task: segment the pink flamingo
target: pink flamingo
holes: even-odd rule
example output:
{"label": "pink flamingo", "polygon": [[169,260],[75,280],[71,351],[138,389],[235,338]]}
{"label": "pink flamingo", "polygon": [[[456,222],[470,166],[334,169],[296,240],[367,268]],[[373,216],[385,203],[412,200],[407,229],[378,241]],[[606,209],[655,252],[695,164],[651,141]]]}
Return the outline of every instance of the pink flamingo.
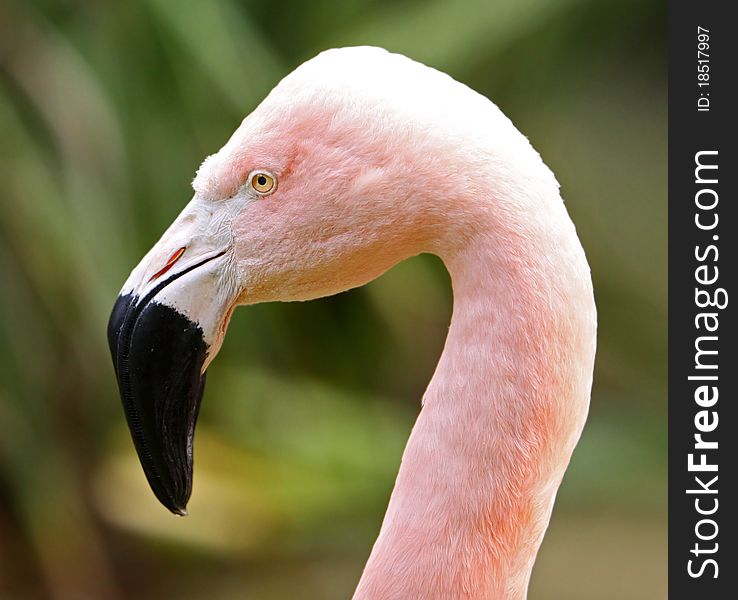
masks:
{"label": "pink flamingo", "polygon": [[207,366],[219,349],[235,305],[319,298],[365,284],[405,258],[428,251],[442,258],[453,281],[454,307],[447,341],[406,448],[384,521],[354,596],[355,600],[525,598],[532,567],[550,517],[558,487],[586,420],[596,342],[596,313],[588,264],[554,177],[525,138],[492,102],[442,73],[382,49],[363,47],[325,51],[287,76],[243,123],[220,151],[205,160],[194,181],[195,197],[128,278],[110,318],[109,340],[127,418],[143,468],[157,497],[173,512],[183,515],[191,491],[193,434]]}

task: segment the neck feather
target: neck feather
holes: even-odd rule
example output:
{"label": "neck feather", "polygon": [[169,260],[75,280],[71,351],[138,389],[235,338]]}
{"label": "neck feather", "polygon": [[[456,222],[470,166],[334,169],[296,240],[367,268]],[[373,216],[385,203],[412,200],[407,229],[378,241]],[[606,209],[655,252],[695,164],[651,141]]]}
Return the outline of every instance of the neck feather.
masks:
{"label": "neck feather", "polygon": [[454,240],[440,240],[432,249],[443,258],[452,278],[454,306],[449,334],[436,371],[423,398],[423,406],[409,440],[383,524],[354,600],[422,598],[524,599],[532,567],[550,517],[555,495],[585,420],[589,402],[595,342],[595,312],[589,270],[573,226],[554,187],[543,193],[520,193],[500,211],[500,197],[495,208],[473,197],[461,202],[462,210],[448,216],[457,226],[462,218],[464,233],[448,224]]}

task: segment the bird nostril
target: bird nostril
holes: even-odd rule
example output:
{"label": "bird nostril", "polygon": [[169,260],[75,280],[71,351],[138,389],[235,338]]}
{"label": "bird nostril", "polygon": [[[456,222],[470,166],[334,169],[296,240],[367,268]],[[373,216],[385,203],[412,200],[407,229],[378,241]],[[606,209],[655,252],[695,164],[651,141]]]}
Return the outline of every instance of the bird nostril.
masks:
{"label": "bird nostril", "polygon": [[158,278],[168,271],[179,259],[184,254],[186,247],[181,247],[172,254],[169,258],[164,266],[158,271],[151,276],[148,282],[150,282]]}

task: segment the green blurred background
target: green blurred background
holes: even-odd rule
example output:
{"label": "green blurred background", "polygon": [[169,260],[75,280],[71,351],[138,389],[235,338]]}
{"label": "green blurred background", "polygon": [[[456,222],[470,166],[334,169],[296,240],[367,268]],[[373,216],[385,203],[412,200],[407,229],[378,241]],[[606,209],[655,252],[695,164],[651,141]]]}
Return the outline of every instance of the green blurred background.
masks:
{"label": "green blurred background", "polygon": [[0,14],[0,598],[229,598],[331,600],[349,598],[377,533],[407,435],[442,347],[452,306],[448,278],[438,259],[426,256],[407,261],[364,288],[312,303],[257,306],[236,311],[224,348],[211,368],[198,431],[195,486],[188,519],[176,519],[159,506],[147,487],[124,422],[105,339],[107,314],[129,271],[191,197],[190,180],[203,157],[215,151],[280,78],[322,49],[340,45],[378,44],[444,70],[494,100],[530,139],[556,174],[591,262],[600,314],[600,339],[591,416],[566,478],[533,577],[530,598],[572,600],[665,598],[666,119],[665,8],[662,2],[587,0],[286,1],[190,0],[2,0]]}

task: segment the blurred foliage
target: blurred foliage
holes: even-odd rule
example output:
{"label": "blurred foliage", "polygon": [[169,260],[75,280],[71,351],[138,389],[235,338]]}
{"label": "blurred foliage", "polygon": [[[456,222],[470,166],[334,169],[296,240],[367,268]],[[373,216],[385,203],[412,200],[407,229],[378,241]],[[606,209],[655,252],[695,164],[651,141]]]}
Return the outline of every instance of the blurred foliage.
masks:
{"label": "blurred foliage", "polygon": [[441,351],[452,304],[447,276],[438,259],[418,256],[364,288],[313,303],[257,306],[236,311],[224,349],[211,368],[198,434],[195,491],[187,520],[169,518],[146,487],[122,419],[104,334],[107,315],[123,279],[191,196],[189,181],[202,158],[220,147],[236,126],[282,76],[322,49],[337,45],[378,44],[440,68],[493,99],[531,140],[560,179],[564,196],[590,258],[600,313],[600,342],[590,421],[568,472],[534,576],[531,597],[545,599],[655,598],[665,596],[665,449],[666,193],[665,6],[660,2],[585,0],[211,1],[7,0],[0,5],[0,592],[0,598],[348,598],[371,548],[421,395]]}

